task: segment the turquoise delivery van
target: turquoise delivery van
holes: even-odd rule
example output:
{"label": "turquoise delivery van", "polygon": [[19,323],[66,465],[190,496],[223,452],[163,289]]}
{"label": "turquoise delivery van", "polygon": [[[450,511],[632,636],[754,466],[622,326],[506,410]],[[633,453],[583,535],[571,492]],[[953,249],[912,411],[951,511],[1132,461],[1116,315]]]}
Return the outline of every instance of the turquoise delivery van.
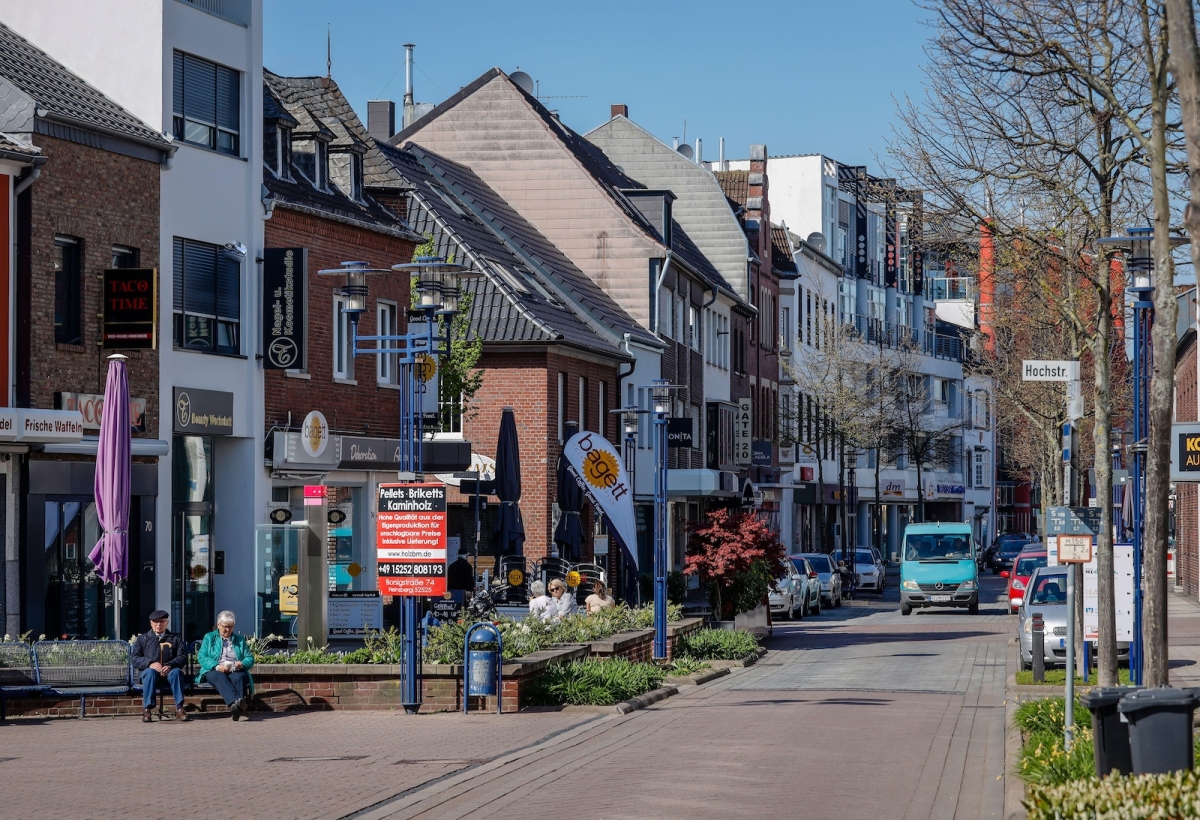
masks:
{"label": "turquoise delivery van", "polygon": [[907,616],[916,608],[937,607],[967,608],[971,614],[977,614],[979,602],[979,580],[971,525],[963,523],[923,523],[908,525],[905,529],[901,553],[900,583],[901,593],[901,614]]}

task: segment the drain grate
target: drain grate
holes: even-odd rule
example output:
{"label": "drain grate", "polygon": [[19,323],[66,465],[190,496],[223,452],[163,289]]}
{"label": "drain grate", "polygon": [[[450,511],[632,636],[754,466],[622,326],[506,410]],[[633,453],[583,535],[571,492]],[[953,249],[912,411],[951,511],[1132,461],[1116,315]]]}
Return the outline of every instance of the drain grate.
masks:
{"label": "drain grate", "polygon": [[491,759],[427,759],[421,760],[406,759],[395,761],[394,765],[427,765],[450,766],[463,766],[476,765],[490,762]]}
{"label": "drain grate", "polygon": [[350,755],[348,756],[323,756],[301,757],[281,757],[269,760],[270,763],[281,762],[324,762],[347,761],[356,761],[365,759],[369,756],[363,755]]}

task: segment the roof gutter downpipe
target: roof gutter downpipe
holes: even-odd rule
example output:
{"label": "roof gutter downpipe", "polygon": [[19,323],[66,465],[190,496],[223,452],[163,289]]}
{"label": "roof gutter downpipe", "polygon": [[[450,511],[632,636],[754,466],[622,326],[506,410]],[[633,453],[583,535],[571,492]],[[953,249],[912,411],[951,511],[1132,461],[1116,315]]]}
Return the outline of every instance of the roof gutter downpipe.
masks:
{"label": "roof gutter downpipe", "polygon": [[654,297],[654,302],[656,309],[652,321],[653,328],[656,333],[659,331],[658,324],[658,318],[661,313],[661,309],[658,303],[659,294],[673,258],[673,251],[667,248],[665,257],[655,282]]}
{"label": "roof gutter downpipe", "polygon": [[13,191],[12,197],[18,196],[31,186],[34,181],[40,177],[41,171],[41,166],[36,166],[31,168],[29,173],[22,178],[17,184]]}

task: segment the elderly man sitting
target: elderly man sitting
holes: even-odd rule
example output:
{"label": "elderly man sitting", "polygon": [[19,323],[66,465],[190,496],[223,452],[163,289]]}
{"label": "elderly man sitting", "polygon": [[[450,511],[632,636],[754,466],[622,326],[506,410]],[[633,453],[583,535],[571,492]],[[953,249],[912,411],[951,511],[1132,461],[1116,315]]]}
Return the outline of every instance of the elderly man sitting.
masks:
{"label": "elderly man sitting", "polygon": [[254,664],[254,659],[248,647],[244,636],[234,631],[236,623],[234,614],[226,609],[217,615],[217,628],[205,636],[198,652],[199,670],[198,681],[206,681],[216,689],[230,709],[232,718],[235,722],[244,716],[248,718],[249,706],[248,697],[253,695],[253,681],[248,671]]}
{"label": "elderly man sitting", "polygon": [[173,694],[175,706],[175,719],[184,722],[191,720],[184,710],[184,698],[182,684],[183,668],[187,661],[187,653],[179,634],[168,630],[169,616],[166,611],[159,609],[150,614],[150,631],[139,636],[131,648],[130,656],[132,665],[137,672],[143,691],[143,722],[152,722],[151,711],[154,704],[160,678],[165,678]]}

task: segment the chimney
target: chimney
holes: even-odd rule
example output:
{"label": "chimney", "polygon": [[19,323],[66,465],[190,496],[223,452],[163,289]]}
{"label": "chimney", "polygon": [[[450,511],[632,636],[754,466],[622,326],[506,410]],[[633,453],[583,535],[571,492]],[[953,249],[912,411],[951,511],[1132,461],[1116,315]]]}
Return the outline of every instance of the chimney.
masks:
{"label": "chimney", "polygon": [[746,208],[747,223],[754,222],[759,228],[759,253],[761,257],[770,246],[770,223],[769,206],[767,202],[767,192],[768,186],[766,170],[767,166],[767,150],[765,144],[752,144],[750,148],[750,164]]}
{"label": "chimney", "polygon": [[628,118],[628,106],[625,104],[612,104],[610,108],[610,118],[614,118],[618,116],[622,116]]}
{"label": "chimney", "polygon": [[414,103],[412,65],[413,52],[415,44],[410,43],[402,45],[405,50],[405,72],[406,76],[405,91],[403,102],[405,109],[411,108]]}
{"label": "chimney", "polygon": [[703,162],[703,143],[701,138],[697,138],[695,142],[695,153],[694,160],[696,164],[701,165]]}
{"label": "chimney", "polygon": [[719,158],[718,171],[729,171],[725,155],[725,140],[722,136],[719,141]]}
{"label": "chimney", "polygon": [[381,141],[386,141],[396,132],[395,125],[395,111],[396,107],[394,101],[388,100],[369,100],[368,105],[368,117],[367,128],[370,136]]}

